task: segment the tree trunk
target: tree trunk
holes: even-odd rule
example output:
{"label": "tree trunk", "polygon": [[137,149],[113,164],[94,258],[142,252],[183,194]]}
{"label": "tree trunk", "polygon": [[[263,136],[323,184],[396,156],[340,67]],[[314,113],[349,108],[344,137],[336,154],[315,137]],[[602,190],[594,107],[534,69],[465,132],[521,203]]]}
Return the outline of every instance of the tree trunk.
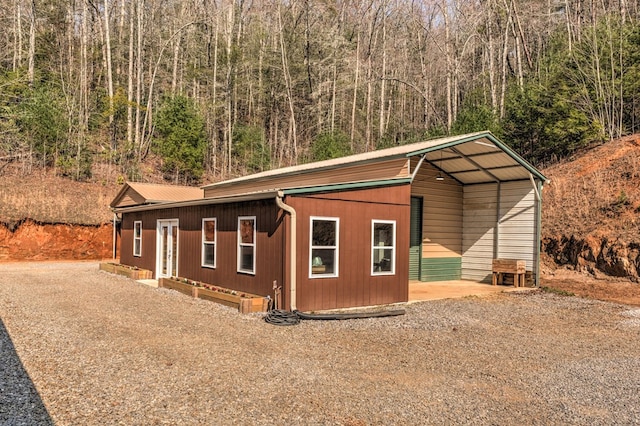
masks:
{"label": "tree trunk", "polygon": [[143,74],[143,68],[144,64],[143,59],[143,45],[144,27],[144,0],[136,0],[137,11],[136,16],[136,40],[137,44],[136,53],[136,108],[135,114],[134,143],[136,147],[138,156],[138,161],[141,161],[143,157],[142,140],[141,142],[142,130],[140,127],[142,98]]}
{"label": "tree trunk", "polygon": [[511,22],[511,15],[510,10],[507,17],[507,23],[505,29],[503,43],[502,59],[501,82],[500,107],[500,118],[503,118],[505,114],[505,98],[507,83],[507,66],[509,46],[508,37],[509,29]]}
{"label": "tree trunk", "polygon": [[386,47],[387,29],[386,20],[387,10],[386,12],[387,5],[385,0],[382,6],[383,7],[382,16],[382,66],[381,75],[382,77],[380,93],[379,129],[378,134],[378,139],[380,142],[383,138],[385,133],[385,106],[386,98],[385,100],[386,88],[386,72],[387,58]]}
{"label": "tree trunk", "polygon": [[181,41],[182,37],[178,36],[175,41],[173,53],[173,69],[172,73],[171,92],[174,97],[176,94],[177,83],[178,75],[178,69],[180,53]]}
{"label": "tree trunk", "polygon": [[[217,83],[218,61],[218,46],[219,24],[219,18],[220,14],[216,13],[214,41],[213,66],[212,110],[213,122],[213,140],[212,153],[214,165],[213,164],[214,174],[217,167],[218,159],[217,155],[218,151],[218,140],[217,117]],[[224,170],[224,163],[220,169]]]}
{"label": "tree trunk", "polygon": [[227,149],[226,153],[227,159],[227,176],[231,176],[232,168],[232,133],[233,129],[232,114],[233,103],[232,102],[232,80],[231,82],[232,70],[231,53],[233,34],[234,10],[234,5],[230,3],[229,7],[226,34],[227,39],[226,44],[227,70],[226,71],[226,100],[227,114],[226,133]]}
{"label": "tree trunk", "polygon": [[298,154],[297,129],[293,96],[291,85],[291,79],[284,40],[284,28],[282,22],[282,14],[279,2],[278,11],[279,37],[280,44],[281,58],[288,102],[290,117],[290,123],[289,127],[290,131],[290,140],[292,143],[293,164],[297,163]]}
{"label": "tree trunk", "polygon": [[78,133],[76,136],[76,179],[80,178],[80,166],[82,149],[88,128],[89,105],[88,94],[89,90],[88,79],[89,62],[88,57],[88,34],[89,30],[88,23],[88,11],[86,6],[82,2],[80,20],[81,18],[80,29],[80,52],[79,75],[79,91],[78,114]]}
{"label": "tree trunk", "polygon": [[36,10],[36,1],[32,0],[31,4],[30,23],[29,36],[28,65],[28,82],[30,86],[32,85],[34,80],[35,64],[35,42]]}
{"label": "tree trunk", "polygon": [[22,11],[21,0],[15,0],[16,15],[14,27],[15,27],[14,42],[13,69],[15,71],[22,66],[22,47],[23,43],[22,24]]}
{"label": "tree trunk", "polygon": [[116,134],[114,126],[114,100],[113,77],[112,67],[111,48],[111,44],[109,10],[109,4],[108,0],[104,0],[104,32],[107,68],[106,70],[107,76],[107,86],[109,101],[109,126],[111,133],[111,146],[113,150],[117,148]]}
{"label": "tree trunk", "polygon": [[356,61],[353,94],[351,117],[350,144],[352,152],[354,151],[355,125],[356,119],[357,98],[358,92],[359,75],[360,67],[360,33],[358,30],[356,37]]}
{"label": "tree trunk", "polygon": [[517,3],[512,0],[512,5],[515,22],[518,30],[518,34],[517,37],[519,37],[520,41],[526,57],[529,70],[533,69],[533,62],[531,56],[520,20],[519,14],[517,10]]}
{"label": "tree trunk", "polygon": [[568,49],[570,53],[572,51],[573,35],[571,27],[571,13],[570,4],[569,0],[565,0],[565,11],[566,21],[567,35]]}
{"label": "tree trunk", "polygon": [[127,92],[127,143],[129,151],[133,149],[133,117],[134,73],[134,47],[135,29],[134,25],[135,17],[135,1],[130,0],[129,5],[129,35],[128,58]]}
{"label": "tree trunk", "polygon": [[446,71],[446,98],[447,120],[447,133],[450,132],[453,122],[452,86],[453,84],[452,80],[453,64],[451,49],[450,22],[448,10],[448,4],[445,2],[441,7],[443,15],[443,20],[445,35],[445,43]]}
{"label": "tree trunk", "polygon": [[124,27],[126,16],[125,0],[120,0],[119,9],[119,15],[117,19],[117,41],[116,52],[117,52],[115,61],[116,63],[116,86],[118,87],[121,85],[124,62],[124,54],[123,50],[124,46],[123,40],[124,36]]}
{"label": "tree trunk", "polygon": [[492,4],[491,0],[487,6],[487,23],[488,53],[487,51],[489,63],[488,65],[489,81],[489,87],[492,110],[495,115],[498,111],[497,89],[496,78],[496,66],[495,61],[494,40],[493,27],[494,29],[492,9]]}

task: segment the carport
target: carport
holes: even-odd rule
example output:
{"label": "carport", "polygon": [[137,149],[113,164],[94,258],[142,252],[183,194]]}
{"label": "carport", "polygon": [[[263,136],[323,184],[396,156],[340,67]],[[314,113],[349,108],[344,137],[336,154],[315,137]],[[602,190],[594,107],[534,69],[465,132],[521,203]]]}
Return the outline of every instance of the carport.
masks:
{"label": "carport", "polygon": [[461,280],[486,283],[491,282],[493,259],[501,258],[524,260],[532,283],[537,285],[539,276],[541,199],[542,186],[547,179],[536,169],[489,132],[423,142],[420,147],[406,154],[410,159],[412,176],[411,187],[411,213],[409,279],[422,282],[455,282]]}

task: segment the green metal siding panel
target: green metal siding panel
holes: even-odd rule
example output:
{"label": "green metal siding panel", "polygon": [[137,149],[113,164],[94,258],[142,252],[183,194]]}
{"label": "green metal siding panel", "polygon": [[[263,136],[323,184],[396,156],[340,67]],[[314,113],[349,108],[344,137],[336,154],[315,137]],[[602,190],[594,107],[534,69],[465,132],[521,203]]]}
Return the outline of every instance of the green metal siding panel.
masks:
{"label": "green metal siding panel", "polygon": [[422,272],[421,281],[430,282],[438,281],[457,280],[461,279],[462,257],[454,257],[452,258],[422,258]]}
{"label": "green metal siding panel", "polygon": [[420,246],[416,247],[411,247],[409,257],[409,280],[420,280],[420,260],[421,250]]}
{"label": "green metal siding panel", "polygon": [[409,280],[419,280],[420,276],[422,248],[422,198],[416,197],[411,197],[410,229],[410,243],[409,266]]}

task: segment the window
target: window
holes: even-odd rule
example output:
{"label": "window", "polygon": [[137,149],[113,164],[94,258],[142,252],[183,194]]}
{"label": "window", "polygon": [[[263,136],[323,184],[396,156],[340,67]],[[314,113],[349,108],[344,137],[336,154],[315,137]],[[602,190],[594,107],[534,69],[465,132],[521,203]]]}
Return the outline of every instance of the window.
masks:
{"label": "window", "polygon": [[142,221],[134,221],[133,244],[133,255],[139,257],[141,256],[142,234]]}
{"label": "window", "polygon": [[310,244],[310,278],[329,277],[334,277],[338,276],[338,253],[339,231],[339,218],[311,217]]}
{"label": "window", "polygon": [[215,218],[202,218],[202,266],[216,268],[216,228],[217,222]]}
{"label": "window", "polygon": [[396,221],[372,220],[372,275],[391,275],[395,274],[395,235]]}
{"label": "window", "polygon": [[255,257],[256,239],[256,217],[238,217],[238,263],[237,268],[238,272],[254,274],[255,270],[256,256]]}

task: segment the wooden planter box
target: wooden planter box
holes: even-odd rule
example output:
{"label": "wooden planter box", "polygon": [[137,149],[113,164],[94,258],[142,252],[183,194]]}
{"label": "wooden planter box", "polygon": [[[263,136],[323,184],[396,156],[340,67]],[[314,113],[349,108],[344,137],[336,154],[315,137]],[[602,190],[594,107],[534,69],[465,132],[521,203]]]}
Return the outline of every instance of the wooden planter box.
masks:
{"label": "wooden planter box", "polygon": [[183,282],[178,280],[174,280],[169,278],[160,278],[158,284],[159,287],[161,287],[175,290],[188,296],[197,297],[197,292],[198,288],[188,283]]}
{"label": "wooden planter box", "polygon": [[238,309],[240,313],[262,312],[266,312],[268,307],[268,302],[266,298],[261,296],[246,293],[242,293],[242,296],[237,294],[232,294],[209,289],[202,287],[198,287],[182,281],[169,278],[161,278],[159,281],[159,287],[168,288],[173,289],[187,295],[210,301],[234,308]]}
{"label": "wooden planter box", "polygon": [[241,298],[239,309],[240,313],[264,312],[268,312],[268,299],[260,296],[246,298]]}
{"label": "wooden planter box", "polygon": [[153,279],[153,272],[149,270],[131,267],[132,266],[123,265],[109,262],[105,262],[99,264],[99,269],[114,274],[121,275],[134,280],[149,279]]}

